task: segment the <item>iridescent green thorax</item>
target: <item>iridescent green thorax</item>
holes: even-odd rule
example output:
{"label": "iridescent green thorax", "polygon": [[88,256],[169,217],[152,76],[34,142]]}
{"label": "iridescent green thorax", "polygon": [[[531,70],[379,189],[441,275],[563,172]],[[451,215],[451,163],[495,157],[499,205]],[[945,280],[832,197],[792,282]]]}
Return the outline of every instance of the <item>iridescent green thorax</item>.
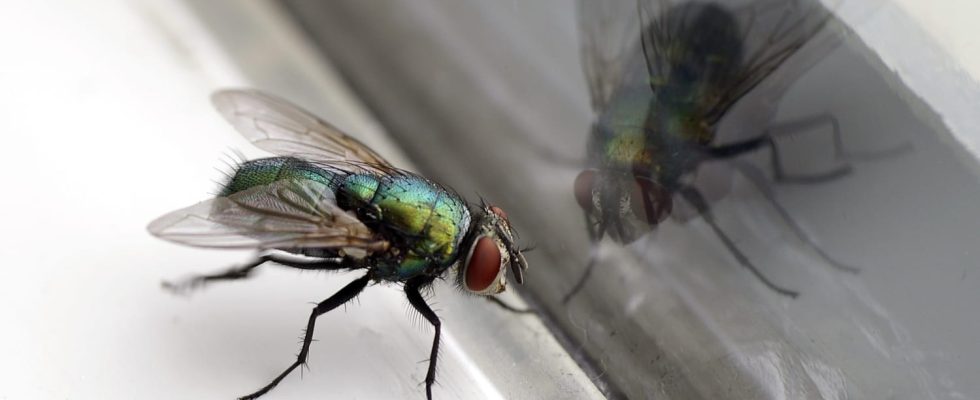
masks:
{"label": "iridescent green thorax", "polygon": [[603,144],[602,154],[603,158],[603,165],[607,168],[628,171],[641,170],[648,171],[657,168],[654,162],[655,150],[648,145],[646,135],[642,129],[627,127],[618,127],[608,139]]}
{"label": "iridescent green thorax", "polygon": [[392,175],[352,174],[330,170],[293,157],[274,157],[245,162],[236,169],[234,176],[220,189],[219,196],[226,196],[258,186],[289,180],[301,183],[313,182],[325,185],[325,189],[331,191],[340,207],[354,212],[380,234],[385,235],[399,251],[386,255],[381,261],[379,278],[401,280],[427,272],[426,268],[446,268],[457,260],[460,245],[470,225],[471,217],[466,203],[457,195],[434,183],[418,176],[401,173]]}
{"label": "iridescent green thorax", "polygon": [[337,175],[331,172],[299,159],[288,157],[273,157],[248,161],[239,166],[230,180],[222,186],[217,196],[226,196],[254,187],[271,183],[282,180],[294,180],[298,181],[309,180],[326,185],[332,189],[336,188]]}
{"label": "iridescent green thorax", "polygon": [[405,242],[403,246],[408,252],[392,272],[402,279],[420,273],[428,266],[446,267],[455,262],[459,251],[459,246],[470,224],[470,215],[466,203],[455,194],[421,177],[410,175],[379,176],[367,174],[356,174],[347,177],[339,188],[338,201],[364,210],[375,218],[384,229],[396,232]]}
{"label": "iridescent green thorax", "polygon": [[607,170],[615,170],[652,177],[676,174],[684,169],[689,157],[696,155],[692,150],[709,142],[712,137],[712,129],[704,125],[697,109],[687,104],[664,104],[647,88],[640,90],[633,89],[619,92],[612,98],[607,112],[600,117],[598,130],[594,136],[592,145],[598,155],[597,166]]}

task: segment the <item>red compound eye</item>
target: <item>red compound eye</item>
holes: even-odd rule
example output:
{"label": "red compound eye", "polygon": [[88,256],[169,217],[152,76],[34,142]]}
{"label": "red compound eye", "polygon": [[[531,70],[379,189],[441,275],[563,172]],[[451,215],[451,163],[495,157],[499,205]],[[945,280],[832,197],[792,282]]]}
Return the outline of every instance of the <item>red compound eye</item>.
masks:
{"label": "red compound eye", "polygon": [[630,202],[632,211],[636,216],[642,219],[650,225],[656,225],[662,222],[671,214],[672,208],[672,198],[670,193],[662,186],[647,179],[641,178],[636,178],[632,186]]}
{"label": "red compound eye", "polygon": [[508,217],[505,211],[500,208],[496,206],[490,206],[490,210],[496,215],[501,218],[508,221]]}
{"label": "red compound eye", "polygon": [[474,292],[482,292],[488,289],[496,280],[501,268],[501,258],[500,251],[493,239],[483,236],[478,239],[474,245],[464,270],[465,278],[464,282],[468,290]]}
{"label": "red compound eye", "polygon": [[595,171],[587,170],[580,173],[576,178],[573,185],[575,198],[582,209],[591,212],[593,208],[593,186],[595,179]]}

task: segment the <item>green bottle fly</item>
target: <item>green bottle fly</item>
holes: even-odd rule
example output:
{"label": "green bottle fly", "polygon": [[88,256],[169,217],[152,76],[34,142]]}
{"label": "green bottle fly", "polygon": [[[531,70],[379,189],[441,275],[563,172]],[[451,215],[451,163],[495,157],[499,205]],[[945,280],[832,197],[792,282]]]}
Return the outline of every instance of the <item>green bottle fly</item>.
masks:
{"label": "green bottle fly", "polygon": [[[834,16],[819,0],[789,0],[779,1],[751,0],[731,2],[717,0],[673,2],[665,0],[617,0],[599,1],[579,0],[579,9],[583,48],[583,64],[588,80],[592,104],[596,117],[587,146],[588,167],[574,181],[574,196],[584,211],[588,233],[595,244],[605,236],[623,244],[633,242],[665,221],[674,211],[674,195],[682,199],[707,222],[736,259],[771,289],[792,298],[799,293],[780,287],[764,277],[714,222],[706,197],[693,185],[699,168],[706,162],[725,160],[762,149],[770,149],[776,174],[783,177],[776,148],[765,126],[740,127],[753,136],[728,143],[718,143],[717,130],[722,119],[744,97],[758,87],[819,33],[828,32],[827,38],[836,36],[828,31]],[[581,278],[565,297],[568,302],[583,286],[596,262],[591,258]],[[818,180],[839,176],[847,169],[843,168],[801,180]],[[621,42],[637,34],[634,44]],[[788,74],[778,82],[784,90]],[[842,266],[819,251],[832,265]]]}
{"label": "green bottle fly", "polygon": [[268,384],[241,399],[256,399],[280,383],[289,373],[306,362],[317,317],[353,299],[371,282],[402,283],[410,305],[436,328],[426,376],[426,394],[431,400],[440,338],[441,321],[422,296],[422,290],[455,268],[457,284],[466,292],[490,297],[505,290],[507,269],[520,284],[527,265],[505,213],[500,208],[486,204],[472,205],[448,188],[416,174],[396,168],[365,145],[287,101],[252,90],[229,90],[216,93],[212,99],[218,111],[255,145],[279,156],[243,162],[235,171],[213,199],[164,215],[151,223],[148,230],[158,237],[187,245],[218,248],[253,248],[266,252],[251,262],[218,274],[196,276],[181,283],[165,285],[172,290],[187,289],[222,280],[243,279],[265,262],[306,270],[363,270],[363,275],[315,307],[308,323],[303,345],[296,361]]}

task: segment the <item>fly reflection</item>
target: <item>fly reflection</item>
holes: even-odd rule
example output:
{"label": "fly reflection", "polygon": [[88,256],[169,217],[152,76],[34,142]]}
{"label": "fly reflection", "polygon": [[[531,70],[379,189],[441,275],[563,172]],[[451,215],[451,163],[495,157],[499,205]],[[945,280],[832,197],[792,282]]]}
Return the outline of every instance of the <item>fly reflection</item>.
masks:
{"label": "fly reflection", "polygon": [[[676,4],[666,0],[595,2],[579,1],[583,64],[596,117],[587,146],[588,168],[579,174],[574,183],[575,198],[584,211],[590,238],[595,246],[605,236],[621,244],[633,242],[675,213],[675,196],[702,218],[736,259],[770,290],[794,298],[799,292],[778,285],[763,274],[718,225],[710,209],[708,196],[695,184],[699,170],[705,163],[733,161],[736,157],[762,150],[769,151],[774,181],[789,183],[820,183],[840,177],[851,171],[846,162],[812,174],[796,175],[788,173],[776,143],[779,136],[796,134],[823,126],[834,135],[834,144],[841,144],[839,125],[832,116],[822,115],[779,127],[765,127],[785,89],[816,60],[798,62],[794,60],[824,54],[835,47],[845,34],[830,10],[816,0],[696,2]],[[759,187],[792,231],[834,267],[854,273],[857,269],[830,257],[805,234],[768,191],[765,176],[748,163],[733,163],[737,172]],[[755,123],[737,127],[745,135],[736,139],[719,137],[718,125],[736,104],[752,93],[760,92]],[[596,262],[595,250],[581,278],[562,301],[568,302],[584,285]],[[841,145],[836,156],[847,159]]]}

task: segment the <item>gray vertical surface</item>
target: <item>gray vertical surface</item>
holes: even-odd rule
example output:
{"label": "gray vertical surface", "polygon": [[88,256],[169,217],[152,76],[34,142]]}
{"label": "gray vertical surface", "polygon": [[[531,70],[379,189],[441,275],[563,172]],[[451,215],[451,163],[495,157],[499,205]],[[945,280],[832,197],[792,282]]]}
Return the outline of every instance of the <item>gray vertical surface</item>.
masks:
{"label": "gray vertical surface", "polygon": [[[602,245],[602,266],[581,297],[565,308],[558,302],[583,267],[589,250],[580,213],[570,194],[576,167],[543,156],[540,145],[554,158],[574,158],[582,153],[591,116],[579,67],[573,5],[570,1],[510,2],[460,2],[421,0],[400,3],[288,0],[287,6],[424,171],[468,194],[476,191],[507,209],[523,236],[537,245],[525,293],[566,338],[608,394],[640,398],[971,398],[979,396],[978,370],[980,326],[972,311],[980,301],[980,276],[976,270],[980,201],[975,156],[962,149],[931,110],[902,85],[873,52],[856,39],[830,54],[794,85],[782,101],[777,120],[788,121],[820,113],[830,113],[840,120],[848,150],[871,151],[911,145],[910,151],[882,159],[853,161],[853,174],[822,185],[773,186],[774,195],[827,252],[863,270],[856,276],[834,270],[794,237],[752,184],[736,178],[731,195],[714,205],[720,224],[771,278],[804,293],[797,301],[782,298],[761,288],[726,252],[700,219],[663,225],[656,234],[626,248]],[[792,170],[804,172],[836,165],[825,127],[781,142]],[[888,4],[864,20],[877,28],[880,36],[920,38],[908,18]],[[765,167],[765,157],[759,155],[742,160]],[[887,51],[925,51],[914,47]]]}

